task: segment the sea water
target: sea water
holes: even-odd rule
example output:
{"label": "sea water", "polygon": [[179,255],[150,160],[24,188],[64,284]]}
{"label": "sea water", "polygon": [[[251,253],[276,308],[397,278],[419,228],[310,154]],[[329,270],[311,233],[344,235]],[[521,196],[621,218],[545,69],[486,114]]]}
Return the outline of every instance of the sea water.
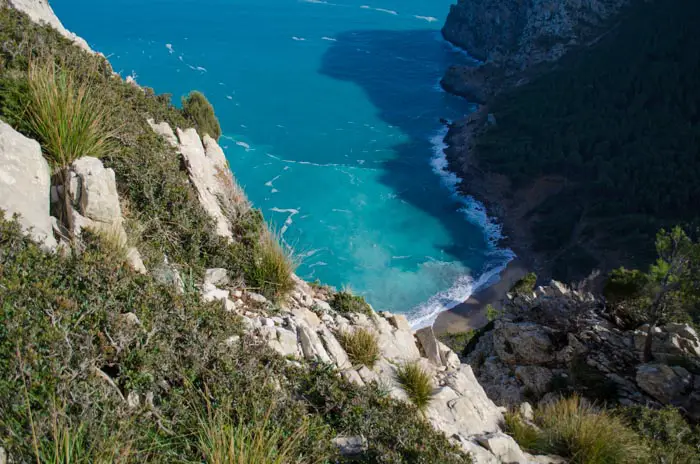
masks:
{"label": "sea water", "polygon": [[442,41],[439,31],[449,10],[450,0],[99,0],[52,0],[52,6],[65,25],[107,56],[116,71],[160,92],[172,94],[176,103],[193,88],[204,92],[215,107],[224,132],[220,140],[234,174],[256,207],[281,231],[285,244],[294,248],[300,261],[298,275],[363,294],[375,309],[406,313],[416,327],[430,323],[437,313],[464,301],[477,288],[493,281],[512,254],[495,246],[500,231],[477,202],[455,195],[458,179],[446,170],[442,139],[446,132],[439,118],[457,119],[474,110],[470,103],[440,90],[439,79],[450,64],[469,62],[469,58]]}

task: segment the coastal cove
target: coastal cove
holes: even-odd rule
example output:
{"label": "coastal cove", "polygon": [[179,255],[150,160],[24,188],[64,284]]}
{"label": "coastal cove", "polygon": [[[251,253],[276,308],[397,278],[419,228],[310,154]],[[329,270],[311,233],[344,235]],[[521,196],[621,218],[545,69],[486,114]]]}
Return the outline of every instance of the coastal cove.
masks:
{"label": "coastal cove", "polygon": [[[340,288],[346,285],[365,297],[376,309],[405,313],[416,326],[430,324],[438,313],[464,302],[474,291],[495,281],[513,253],[497,248],[500,228],[489,222],[482,206],[456,195],[457,179],[445,170],[442,117],[454,121],[473,111],[473,104],[442,91],[438,83],[449,64],[470,64],[469,58],[442,40],[439,32],[452,1],[442,1],[432,4],[386,0],[369,5],[359,2],[277,1],[263,5],[247,2],[169,0],[146,4],[129,0],[104,4],[79,0],[55,0],[52,6],[68,28],[85,38],[93,48],[104,53],[121,76],[133,75],[138,83],[173,95],[174,102],[194,88],[203,91],[214,105],[224,130],[220,142],[233,172],[256,207],[281,231],[284,241],[296,250],[301,262],[297,274],[310,281],[317,280]],[[191,15],[194,10],[217,14]]]}

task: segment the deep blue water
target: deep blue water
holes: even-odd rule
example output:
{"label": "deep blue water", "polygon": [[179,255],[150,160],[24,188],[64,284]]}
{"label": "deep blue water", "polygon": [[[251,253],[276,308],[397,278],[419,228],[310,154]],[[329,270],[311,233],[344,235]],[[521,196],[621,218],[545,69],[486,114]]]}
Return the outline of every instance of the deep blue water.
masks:
{"label": "deep blue water", "polygon": [[262,210],[266,218],[282,230],[285,242],[295,248],[302,261],[298,274],[339,287],[346,285],[366,296],[376,309],[410,313],[414,321],[464,300],[477,284],[482,284],[504,264],[509,253],[498,250],[492,244],[497,228],[487,223],[483,212],[453,194],[454,179],[444,173],[439,118],[456,119],[472,110],[468,102],[440,91],[438,82],[447,65],[469,59],[441,40],[439,30],[449,9],[450,0],[342,0],[338,2],[286,0],[52,0],[53,7],[65,25],[107,56],[116,71],[160,92],[173,94],[176,101],[194,88],[203,91],[215,106],[224,131],[221,141],[235,175],[255,205]]}

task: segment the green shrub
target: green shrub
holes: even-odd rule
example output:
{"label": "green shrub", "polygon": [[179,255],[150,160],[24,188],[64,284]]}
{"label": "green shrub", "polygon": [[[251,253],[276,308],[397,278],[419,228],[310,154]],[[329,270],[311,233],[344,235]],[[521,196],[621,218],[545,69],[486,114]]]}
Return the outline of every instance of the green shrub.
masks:
{"label": "green shrub", "polygon": [[668,407],[658,410],[640,406],[621,408],[620,415],[628,421],[633,430],[641,435],[651,450],[652,456],[651,462],[661,464],[690,464],[700,462],[700,430],[690,425],[674,407]]}
{"label": "green shrub", "polygon": [[473,338],[476,332],[471,329],[465,332],[451,333],[447,333],[438,335],[438,339],[456,353],[461,356],[465,354],[464,352],[466,348],[469,343]]}
{"label": "green shrub", "polygon": [[503,315],[503,311],[497,310],[492,304],[488,304],[486,308],[486,316],[488,321],[490,322],[495,320],[499,318]]}
{"label": "green shrub", "polygon": [[504,428],[506,432],[514,438],[521,448],[528,451],[538,451],[540,443],[540,433],[536,428],[525,422],[519,414],[511,410],[504,414]]}
{"label": "green shrub", "polygon": [[537,275],[533,272],[531,272],[516,282],[511,289],[510,292],[519,295],[525,295],[533,292],[537,281]]}
{"label": "green shrub", "polygon": [[193,122],[194,122],[199,132],[202,137],[206,134],[217,140],[221,137],[221,128],[213,107],[202,93],[197,91],[192,91],[188,97],[182,99],[182,106],[184,115]]}
{"label": "green shrub", "polygon": [[379,360],[380,353],[377,336],[369,329],[359,328],[350,332],[343,332],[339,334],[338,339],[341,344],[347,353],[350,359],[353,364],[361,364],[371,368]]}
{"label": "green shrub", "polygon": [[339,313],[343,314],[360,313],[369,315],[373,312],[363,297],[353,295],[349,290],[343,290],[334,294],[330,302],[330,306]]}
{"label": "green shrub", "polygon": [[252,246],[252,260],[246,265],[245,276],[247,286],[256,289],[265,296],[274,300],[281,298],[294,288],[294,282],[292,276],[295,270],[295,264],[292,252],[284,249],[279,234],[264,228],[260,240]]}
{"label": "green shrub", "polygon": [[64,168],[80,157],[89,156],[100,158],[106,154],[111,147],[110,142],[116,133],[109,125],[109,112],[97,94],[94,87],[84,83],[80,83],[66,70],[57,68],[52,59],[43,63],[34,63],[30,65],[28,73],[28,120],[32,131],[38,138],[46,157],[53,168],[60,169]]}
{"label": "green shrub", "polygon": [[559,455],[568,459],[574,464],[630,464],[644,462],[649,459],[649,450],[640,437],[620,417],[596,408],[577,396],[562,398],[555,402],[538,407],[535,411],[534,423],[540,430],[535,429],[521,422],[517,415],[511,415],[506,423],[508,430],[516,440],[523,440],[522,446],[533,452]]}
{"label": "green shrub", "polygon": [[399,367],[396,375],[398,381],[401,385],[411,401],[420,411],[424,410],[428,405],[431,399],[433,389],[431,375],[416,363],[408,363]]}

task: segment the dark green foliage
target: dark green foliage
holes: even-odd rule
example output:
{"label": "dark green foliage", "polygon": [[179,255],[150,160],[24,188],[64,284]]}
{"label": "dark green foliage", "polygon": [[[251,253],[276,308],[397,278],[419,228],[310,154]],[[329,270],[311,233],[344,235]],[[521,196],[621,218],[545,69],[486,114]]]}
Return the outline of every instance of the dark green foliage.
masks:
{"label": "dark green foliage", "polygon": [[199,134],[203,137],[206,133],[217,141],[221,135],[221,128],[213,107],[202,93],[197,91],[192,91],[188,97],[182,99],[182,106],[184,115],[197,126]]}
{"label": "dark green foliage", "polygon": [[562,190],[531,213],[538,221],[533,228],[534,247],[557,257],[554,278],[565,279],[574,273],[570,256],[557,254],[562,249],[577,247],[578,275],[589,273],[592,263],[599,262],[601,256],[609,263],[637,266],[651,262],[653,237],[658,229],[678,224],[698,224],[697,200],[700,196],[700,163],[697,155],[700,150],[700,36],[696,31],[700,20],[700,3],[694,0],[635,1],[598,41],[566,56],[542,76],[498,97],[489,107],[499,122],[477,140],[476,151],[480,168],[507,176],[517,189],[544,175],[562,178]]}
{"label": "dark green foliage", "polygon": [[354,313],[371,314],[371,309],[363,297],[354,295],[349,291],[344,290],[336,293],[333,297],[330,303],[332,308],[342,314]]}
{"label": "dark green foliage", "polygon": [[537,275],[533,272],[531,272],[516,282],[510,290],[510,292],[519,295],[527,294],[532,293],[535,287],[537,280]]}
{"label": "dark green foliage", "polygon": [[620,410],[620,415],[626,419],[634,430],[643,437],[652,451],[652,463],[690,464],[700,462],[700,430],[686,422],[676,408],[669,407],[659,410],[638,406],[625,408]]}
{"label": "dark green foliage", "polygon": [[438,339],[456,353],[461,356],[466,355],[465,350],[467,346],[474,336],[476,331],[470,330],[466,332],[453,333],[449,333],[438,335]]}

